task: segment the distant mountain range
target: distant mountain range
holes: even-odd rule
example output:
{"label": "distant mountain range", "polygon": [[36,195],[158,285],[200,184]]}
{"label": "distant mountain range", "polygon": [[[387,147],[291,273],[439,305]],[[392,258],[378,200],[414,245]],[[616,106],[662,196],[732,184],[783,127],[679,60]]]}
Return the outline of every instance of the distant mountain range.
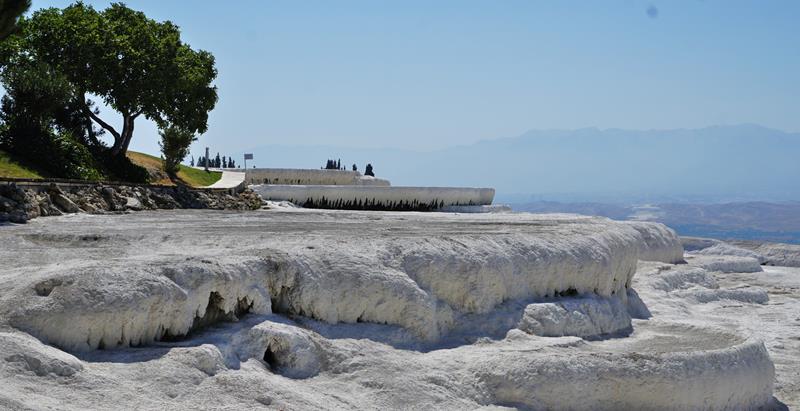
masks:
{"label": "distant mountain range", "polygon": [[340,158],[349,167],[355,161],[362,171],[366,163],[372,163],[377,176],[390,179],[394,185],[481,186],[497,188],[499,202],[524,202],[534,200],[595,201],[629,203],[633,201],[706,202],[752,200],[800,200],[800,133],[789,133],[754,125],[708,127],[699,129],[653,130],[640,131],[615,129],[543,130],[530,131],[517,137],[483,141],[473,144],[426,152],[390,149],[351,148],[331,146],[303,146],[269,145],[252,148],[259,167],[321,167],[328,158]]}

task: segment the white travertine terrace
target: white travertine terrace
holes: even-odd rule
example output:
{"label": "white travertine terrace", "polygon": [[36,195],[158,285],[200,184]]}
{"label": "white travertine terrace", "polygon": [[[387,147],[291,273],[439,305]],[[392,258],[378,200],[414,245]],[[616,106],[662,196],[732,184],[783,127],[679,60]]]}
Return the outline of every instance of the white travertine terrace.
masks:
{"label": "white travertine terrace", "polygon": [[357,171],[341,170],[309,169],[260,168],[252,168],[246,170],[246,184],[253,184],[303,185],[352,185],[375,186],[390,186],[389,180],[363,175]]}
{"label": "white travertine terrace", "polygon": [[[27,226],[6,227],[0,233],[0,259],[0,381],[6,388],[0,395],[0,405],[12,408],[257,408],[401,408],[411,403],[423,408],[473,408],[499,406],[539,409],[750,409],[771,403],[775,369],[761,341],[727,330],[653,318],[633,287],[639,283],[646,294],[703,304],[742,297],[740,304],[759,304],[745,290],[722,290],[705,269],[683,265],[682,245],[673,231],[655,223],[629,223],[571,215],[409,213],[318,211],[300,209],[245,213],[188,211],[142,212],[125,216],[78,215],[37,220]],[[640,260],[659,261],[658,269],[647,269],[642,283],[635,279]]]}
{"label": "white travertine terrace", "polygon": [[345,202],[360,202],[364,203],[373,202],[379,206],[387,207],[391,204],[402,203],[434,204],[438,207],[474,205],[490,205],[494,199],[495,190],[491,188],[445,187],[406,187],[396,186],[386,187],[364,186],[301,185],[283,185],[264,184],[249,186],[265,200],[272,201],[288,201],[301,205],[305,204],[309,200],[316,203],[324,199],[329,203],[338,201]]}

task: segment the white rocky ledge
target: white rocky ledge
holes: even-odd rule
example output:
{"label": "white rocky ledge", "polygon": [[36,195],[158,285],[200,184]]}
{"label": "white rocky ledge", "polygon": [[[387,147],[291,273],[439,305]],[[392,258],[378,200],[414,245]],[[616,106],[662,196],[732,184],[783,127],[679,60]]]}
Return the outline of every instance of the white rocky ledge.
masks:
{"label": "white rocky ledge", "polygon": [[[185,211],[143,212],[125,216],[76,215],[49,219],[0,230],[2,267],[0,271],[0,380],[12,389],[0,396],[0,405],[21,408],[35,405],[74,408],[140,407],[145,408],[262,407],[318,409],[335,408],[398,408],[411,403],[432,407],[463,408],[510,406],[537,409],[751,409],[771,402],[774,369],[762,342],[724,330],[660,321],[652,316],[632,287],[639,260],[653,260],[670,269],[647,270],[643,288],[675,298],[701,302],[738,297],[745,303],[764,302],[720,288],[703,268],[669,265],[683,261],[682,246],[673,232],[660,224],[620,222],[572,215],[376,213],[290,209],[246,213]],[[105,394],[74,397],[66,378]],[[44,384],[47,394],[22,395]]]}
{"label": "white rocky ledge", "polygon": [[[179,258],[141,254],[103,261],[83,260],[43,267],[40,278],[21,275],[18,287],[7,297],[14,302],[0,307],[12,324],[54,344],[72,350],[138,345],[189,333],[194,325],[222,316],[235,316],[236,309],[257,313],[276,312],[306,316],[331,323],[368,322],[403,326],[424,341],[435,342],[453,328],[459,315],[467,313],[486,314],[505,301],[554,297],[566,293],[618,298],[625,303],[626,293],[640,256],[670,263],[682,259],[680,245],[673,233],[656,224],[632,224],[574,216],[539,216],[477,217],[445,216],[444,232],[429,236],[409,229],[398,214],[383,228],[397,233],[390,236],[375,233],[340,239],[351,232],[338,232],[332,241],[323,229],[300,236],[275,236],[265,229],[263,241],[236,242],[253,248],[239,257],[207,249],[202,256]],[[421,224],[438,223],[436,216],[417,214],[411,216]],[[36,239],[63,242],[63,234],[38,235]],[[139,252],[148,246],[165,248],[139,238]],[[354,231],[370,222],[353,220]],[[69,322],[71,327],[57,326]]]}

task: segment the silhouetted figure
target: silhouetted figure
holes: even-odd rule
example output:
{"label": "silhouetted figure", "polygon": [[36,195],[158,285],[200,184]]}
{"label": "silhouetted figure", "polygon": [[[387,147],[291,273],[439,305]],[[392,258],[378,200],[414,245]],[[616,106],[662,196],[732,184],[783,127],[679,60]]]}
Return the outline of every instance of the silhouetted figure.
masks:
{"label": "silhouetted figure", "polygon": [[374,177],[373,168],[371,164],[367,164],[365,170],[365,175]]}
{"label": "silhouetted figure", "polygon": [[357,171],[358,169],[357,170],[357,166],[358,165],[354,164],[352,166],[352,171]]}

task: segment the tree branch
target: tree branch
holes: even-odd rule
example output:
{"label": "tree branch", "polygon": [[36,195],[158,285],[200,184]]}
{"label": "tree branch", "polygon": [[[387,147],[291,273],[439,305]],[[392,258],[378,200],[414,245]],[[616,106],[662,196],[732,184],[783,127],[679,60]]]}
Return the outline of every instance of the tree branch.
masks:
{"label": "tree branch", "polygon": [[117,141],[120,137],[120,133],[116,131],[113,127],[101,119],[91,110],[89,106],[84,103],[83,110],[87,114],[104,129],[111,133],[114,137]]}

